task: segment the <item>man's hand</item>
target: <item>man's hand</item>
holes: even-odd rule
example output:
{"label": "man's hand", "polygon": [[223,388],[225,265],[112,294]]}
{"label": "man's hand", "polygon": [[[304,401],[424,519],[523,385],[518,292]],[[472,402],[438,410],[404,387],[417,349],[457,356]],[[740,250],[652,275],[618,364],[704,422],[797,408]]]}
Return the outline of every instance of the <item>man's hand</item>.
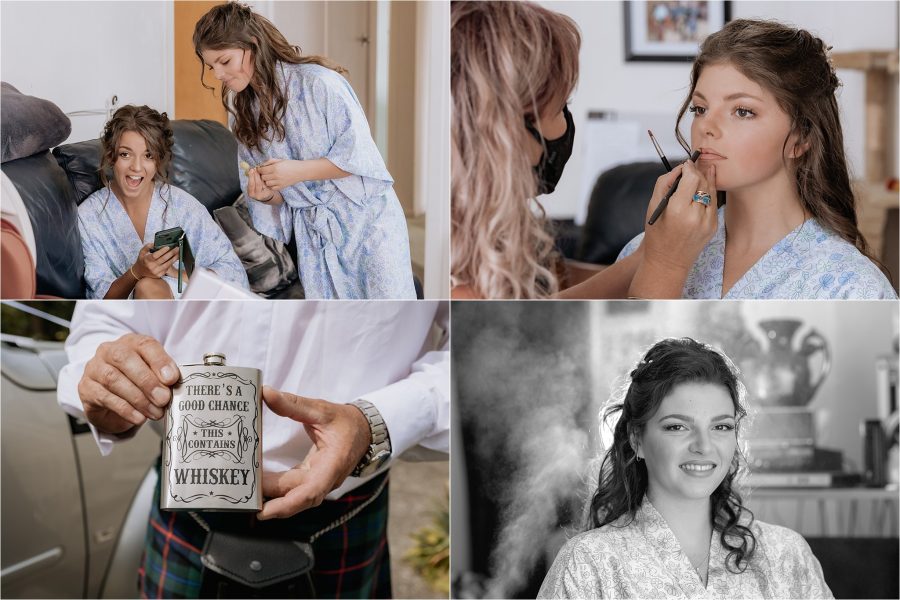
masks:
{"label": "man's hand", "polygon": [[171,387],[179,380],[179,371],[174,361],[165,351],[160,343],[151,337],[135,334],[126,334],[117,340],[103,343],[98,347],[94,357],[88,362],[78,386],[78,392],[82,402],[87,420],[103,433],[120,434],[144,423],[147,418],[158,420],[164,415],[164,409],[172,399]]}
{"label": "man's hand", "polygon": [[352,405],[345,405],[293,395],[265,386],[263,390],[263,400],[275,414],[301,422],[314,445],[303,462],[288,471],[277,473],[264,473],[262,490],[264,495],[273,499],[266,502],[258,516],[260,520],[289,517],[301,511],[321,504],[327,494],[341,485],[366,453],[371,442],[371,429],[366,418],[359,409]]}

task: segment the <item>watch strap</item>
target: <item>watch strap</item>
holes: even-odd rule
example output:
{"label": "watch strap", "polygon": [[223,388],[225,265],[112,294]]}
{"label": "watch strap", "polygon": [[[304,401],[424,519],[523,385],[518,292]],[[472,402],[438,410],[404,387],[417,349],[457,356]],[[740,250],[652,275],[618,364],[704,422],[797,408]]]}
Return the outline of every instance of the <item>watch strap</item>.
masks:
{"label": "watch strap", "polygon": [[391,445],[388,430],[380,413],[373,403],[365,400],[356,400],[350,403],[358,408],[366,418],[369,424],[372,440],[366,453],[354,469],[350,476],[358,477],[368,475],[372,473],[385,462],[391,451]]}

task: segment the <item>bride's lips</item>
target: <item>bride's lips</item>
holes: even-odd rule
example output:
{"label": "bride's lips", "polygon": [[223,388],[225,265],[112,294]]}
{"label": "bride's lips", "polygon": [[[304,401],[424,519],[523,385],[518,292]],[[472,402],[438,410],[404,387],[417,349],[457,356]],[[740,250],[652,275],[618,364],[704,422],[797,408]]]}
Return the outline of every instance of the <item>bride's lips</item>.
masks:
{"label": "bride's lips", "polygon": [[711,461],[689,461],[678,466],[685,473],[691,476],[698,477],[706,477],[714,473],[717,465]]}
{"label": "bride's lips", "polygon": [[728,159],[716,151],[710,148],[700,148],[701,154],[699,157],[699,160],[723,160]]}

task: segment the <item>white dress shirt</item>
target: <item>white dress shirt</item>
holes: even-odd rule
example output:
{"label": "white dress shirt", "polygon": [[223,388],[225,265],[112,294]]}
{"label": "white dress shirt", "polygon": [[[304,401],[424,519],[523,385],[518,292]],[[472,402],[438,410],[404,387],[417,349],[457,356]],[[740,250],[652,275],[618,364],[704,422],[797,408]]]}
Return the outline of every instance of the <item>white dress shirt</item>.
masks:
{"label": "white dress shirt", "polygon": [[[224,301],[209,302],[111,301],[78,302],[66,346],[69,362],[59,374],[58,403],[70,415],[85,418],[77,387],[87,362],[93,357],[99,344],[132,332],[148,335],[158,340],[177,364],[202,364],[203,353],[224,353],[227,365],[259,368],[263,384],[288,393],[340,403],[363,399],[373,402],[383,417],[391,439],[393,459],[404,453],[414,459],[421,448],[446,454],[449,443],[449,303],[432,301]],[[263,469],[270,472],[287,470],[302,462],[312,444],[301,423],[276,415],[263,405]],[[128,441],[92,429],[102,455],[111,452],[114,444]],[[351,477],[327,497],[337,498],[367,479]]]}

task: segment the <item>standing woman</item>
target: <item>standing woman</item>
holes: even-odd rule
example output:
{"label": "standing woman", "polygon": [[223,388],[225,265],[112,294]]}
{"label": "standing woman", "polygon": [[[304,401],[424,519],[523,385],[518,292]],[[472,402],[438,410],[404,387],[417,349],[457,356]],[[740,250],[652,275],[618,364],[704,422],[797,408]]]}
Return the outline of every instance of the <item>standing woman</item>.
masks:
{"label": "standing woman", "polygon": [[616,416],[613,439],[601,465],[598,486],[591,501],[587,531],[570,539],[561,549],[541,587],[538,598],[796,598],[817,599],[833,597],[823,577],[821,566],[800,534],[786,528],[757,521],[743,503],[736,480],[743,458],[738,445],[741,421],[747,413],[744,403],[745,390],[731,361],[717,350],[688,338],[663,340],[655,344],[630,373],[630,384],[621,402],[615,402],[605,412],[605,420]]}
{"label": "standing woman", "polygon": [[405,217],[392,185],[393,181],[372,138],[362,108],[348,81],[342,75],[345,71],[321,56],[304,56],[269,21],[243,4],[231,2],[214,7],[197,22],[193,37],[194,48],[204,67],[223,83],[223,101],[239,146],[240,179],[256,230],[284,242],[296,238],[299,273],[307,298],[415,298]]}

